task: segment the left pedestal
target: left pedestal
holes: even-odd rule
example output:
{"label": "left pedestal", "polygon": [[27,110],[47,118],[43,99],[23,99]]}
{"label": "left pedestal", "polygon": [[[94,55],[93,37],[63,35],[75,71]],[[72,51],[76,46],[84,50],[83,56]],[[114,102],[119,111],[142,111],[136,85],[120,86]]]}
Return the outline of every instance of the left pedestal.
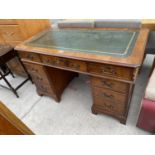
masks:
{"label": "left pedestal", "polygon": [[77,76],[77,73],[72,72],[58,69],[50,67],[44,66],[37,64],[30,63],[24,62],[25,65],[32,77],[34,83],[35,83],[37,90],[38,95],[43,96],[43,95],[52,97],[56,102],[60,102],[61,100],[61,96],[64,90],[72,79],[76,76]]}

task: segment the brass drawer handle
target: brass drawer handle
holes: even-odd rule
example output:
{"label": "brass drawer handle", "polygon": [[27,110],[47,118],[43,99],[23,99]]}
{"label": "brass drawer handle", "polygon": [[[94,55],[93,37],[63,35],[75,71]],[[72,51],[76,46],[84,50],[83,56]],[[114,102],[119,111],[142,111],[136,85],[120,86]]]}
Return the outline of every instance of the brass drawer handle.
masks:
{"label": "brass drawer handle", "polygon": [[28,54],[27,57],[28,59],[33,60],[34,59],[33,54]]}
{"label": "brass drawer handle", "polygon": [[103,96],[108,99],[114,100],[114,96],[112,95],[108,95],[110,94],[103,93]]}
{"label": "brass drawer handle", "polygon": [[48,92],[48,89],[42,85],[39,87],[43,90],[41,91]]}
{"label": "brass drawer handle", "polygon": [[79,64],[69,63],[67,67],[69,67],[79,70],[80,69],[80,65]]}
{"label": "brass drawer handle", "polygon": [[59,59],[55,61],[55,64],[59,65],[61,61]]}
{"label": "brass drawer handle", "polygon": [[113,105],[104,103],[104,106],[109,109],[112,110],[114,109]]}
{"label": "brass drawer handle", "polygon": [[36,76],[36,79],[40,81],[43,81],[43,78],[38,76]]}
{"label": "brass drawer handle", "polygon": [[102,73],[106,74],[117,75],[117,74],[116,70],[112,67],[108,66],[103,66],[102,69]]}
{"label": "brass drawer handle", "polygon": [[60,64],[60,61],[58,60],[47,59],[45,62],[49,63],[53,65],[57,65]]}
{"label": "brass drawer handle", "polygon": [[37,73],[38,73],[38,70],[34,68],[31,68],[30,71]]}
{"label": "brass drawer handle", "polygon": [[58,60],[47,59],[46,62],[51,64],[54,65],[60,65],[64,67],[68,67],[73,68],[79,70],[80,68],[80,64],[77,64],[64,59],[56,59]]}
{"label": "brass drawer handle", "polygon": [[69,61],[64,59],[63,59],[59,61],[63,63],[62,64],[66,67],[74,68],[75,69],[79,69],[80,67],[80,65]]}
{"label": "brass drawer handle", "polygon": [[102,84],[107,87],[112,89],[113,85],[113,83],[108,82],[104,80],[102,80]]}

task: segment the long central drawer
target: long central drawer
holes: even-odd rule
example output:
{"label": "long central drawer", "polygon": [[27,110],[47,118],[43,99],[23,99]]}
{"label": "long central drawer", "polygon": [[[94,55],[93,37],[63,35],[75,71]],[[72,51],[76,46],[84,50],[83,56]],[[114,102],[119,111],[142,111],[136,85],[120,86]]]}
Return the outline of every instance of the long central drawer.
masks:
{"label": "long central drawer", "polygon": [[41,58],[43,63],[45,64],[59,67],[66,68],[77,71],[81,71],[86,72],[87,70],[87,66],[85,62],[77,60],[70,59],[58,57],[50,56],[46,56],[42,55]]}

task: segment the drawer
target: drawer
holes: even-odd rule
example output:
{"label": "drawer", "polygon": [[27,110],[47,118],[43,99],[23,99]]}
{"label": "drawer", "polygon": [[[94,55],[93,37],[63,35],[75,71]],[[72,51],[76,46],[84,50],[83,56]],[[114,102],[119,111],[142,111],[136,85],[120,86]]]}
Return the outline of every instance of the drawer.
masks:
{"label": "drawer", "polygon": [[40,94],[41,94],[53,97],[54,98],[56,98],[56,95],[54,94],[53,87],[46,75],[46,74],[43,67],[40,65],[33,64],[25,62],[24,63],[24,64],[28,70],[28,71],[30,74],[37,88],[37,92]]}
{"label": "drawer", "polygon": [[127,96],[127,95],[116,92],[113,91],[108,89],[96,87],[93,87],[93,92],[94,96],[97,96],[99,100],[104,100],[113,102],[115,105],[115,103],[119,103],[121,104],[126,102]]}
{"label": "drawer", "polygon": [[128,80],[132,80],[134,75],[133,74],[133,69],[128,67],[122,67],[111,65],[104,64],[88,63],[88,72],[101,75],[111,77],[115,77],[121,79]]}
{"label": "drawer", "polygon": [[0,33],[5,41],[23,41],[24,38],[22,34],[18,25],[0,25]]}
{"label": "drawer", "polygon": [[116,92],[104,90],[100,88],[96,88],[95,90],[94,88],[94,96],[93,94],[94,105],[99,106],[100,108],[105,110],[106,111],[111,112],[111,114],[118,113],[116,114],[122,115],[125,111],[126,104],[128,104],[127,99],[126,101],[126,96],[121,94],[116,93]]}
{"label": "drawer", "polygon": [[128,93],[129,87],[130,85],[127,83],[117,81],[108,79],[102,78],[91,77],[91,83],[93,86],[106,88],[116,91],[122,93]]}
{"label": "drawer", "polygon": [[34,82],[39,84],[43,83],[48,85],[49,83],[49,81],[44,71],[42,66],[34,64],[32,64],[24,63],[25,66],[32,77],[32,78]]}
{"label": "drawer", "polygon": [[124,107],[126,107],[125,104],[115,103],[111,101],[107,100],[103,100],[99,99],[96,95],[94,98],[94,106],[97,107],[99,107],[97,108],[103,111],[103,112],[107,112],[112,115],[116,115],[116,113],[119,117],[120,116],[124,115],[125,111],[126,108]]}
{"label": "drawer", "polygon": [[58,101],[58,99],[56,95],[50,86],[43,84],[45,85],[37,85],[36,83],[37,91],[40,95],[42,95],[49,96],[53,98],[57,101]]}
{"label": "drawer", "polygon": [[54,96],[54,93],[52,89],[49,85],[44,84],[40,84],[38,83],[36,84],[37,88],[38,89],[43,93],[46,95],[50,94],[50,95]]}
{"label": "drawer", "polygon": [[18,52],[21,58],[26,60],[38,62],[42,62],[41,61],[39,54],[28,52],[20,51]]}
{"label": "drawer", "polygon": [[0,19],[0,25],[9,25],[14,24],[12,25],[17,24],[16,20],[14,19]]}
{"label": "drawer", "polygon": [[35,74],[39,74],[42,73],[42,67],[38,65],[33,64],[31,63],[23,62],[25,66],[29,72],[35,75]]}
{"label": "drawer", "polygon": [[48,80],[45,76],[41,76],[40,74],[36,74],[33,72],[29,71],[30,74],[34,82],[34,83],[39,84],[44,84],[49,85],[49,81]]}
{"label": "drawer", "polygon": [[87,71],[87,67],[85,62],[77,60],[70,59],[57,57],[49,56],[42,56],[42,62],[48,65],[56,66],[58,67],[67,68],[73,70],[83,71]]}

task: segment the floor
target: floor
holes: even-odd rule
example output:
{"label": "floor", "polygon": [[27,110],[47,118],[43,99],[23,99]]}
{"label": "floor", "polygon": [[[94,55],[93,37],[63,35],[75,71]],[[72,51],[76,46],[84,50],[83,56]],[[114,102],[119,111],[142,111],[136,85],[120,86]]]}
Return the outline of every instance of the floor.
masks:
{"label": "floor", "polygon": [[[77,134],[79,135],[84,134],[88,134],[99,135],[97,134],[112,135],[130,134],[139,135],[146,135],[150,133],[140,129],[136,127],[137,118],[140,107],[141,98],[143,97],[144,90],[147,83],[148,78],[154,56],[148,54],[145,60],[140,74],[137,80],[134,92],[126,125],[120,124],[118,120],[113,118],[109,116],[99,114],[95,115],[91,113],[92,100],[90,87],[89,86],[89,76],[81,75],[73,80],[63,94],[61,103],[59,104],[55,102],[55,101],[48,97],[42,97],[38,96],[35,90],[35,86],[29,82],[24,85],[19,91],[20,98],[16,98],[10,91],[4,88],[0,87],[0,100],[4,102],[24,123],[32,129],[35,134],[53,134],[51,135],[60,134]],[[16,86],[19,82],[24,79],[21,77],[17,77],[14,79],[8,77],[12,84]],[[0,83],[4,84],[2,80]]]}

